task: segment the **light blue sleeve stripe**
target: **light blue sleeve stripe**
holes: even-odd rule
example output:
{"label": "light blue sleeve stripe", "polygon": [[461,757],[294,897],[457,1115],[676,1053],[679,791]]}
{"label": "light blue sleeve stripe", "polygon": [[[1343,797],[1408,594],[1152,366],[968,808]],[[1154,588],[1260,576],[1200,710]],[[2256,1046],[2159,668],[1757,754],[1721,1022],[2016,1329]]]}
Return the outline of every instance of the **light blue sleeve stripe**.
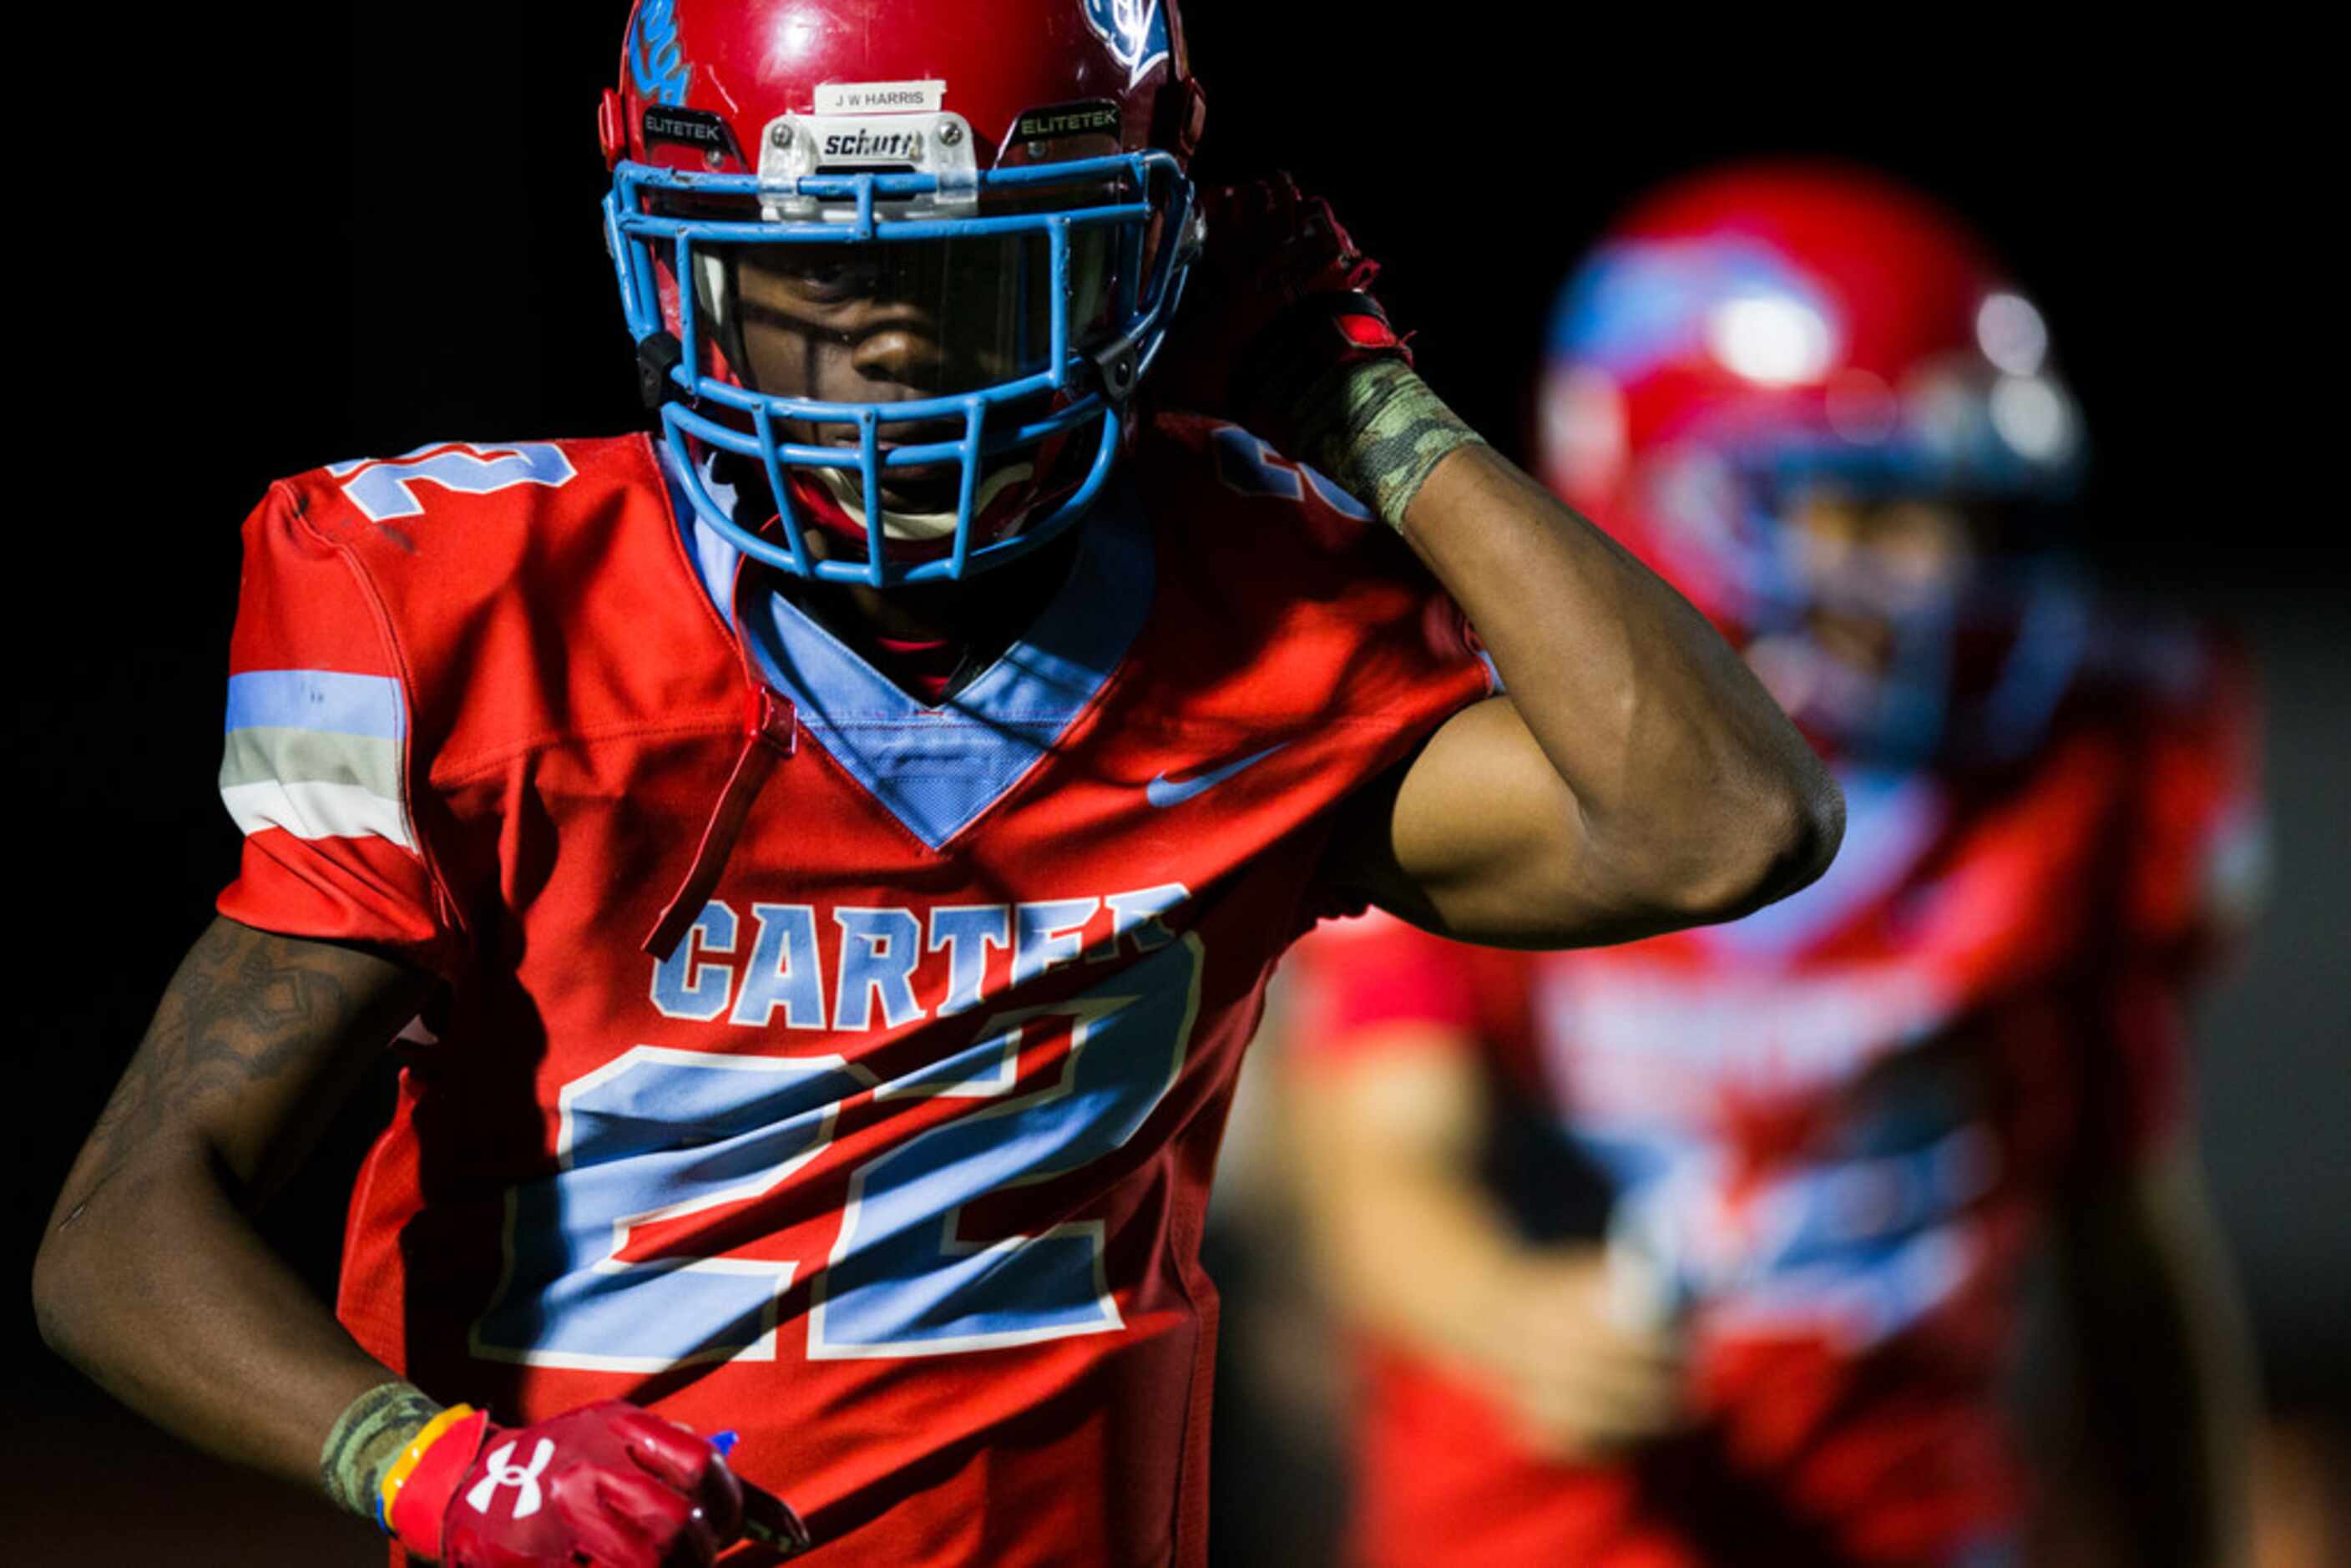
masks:
{"label": "light blue sleeve stripe", "polygon": [[230,676],[225,731],[255,727],[293,728],[399,740],[404,734],[404,699],[397,679],[319,670],[266,670]]}

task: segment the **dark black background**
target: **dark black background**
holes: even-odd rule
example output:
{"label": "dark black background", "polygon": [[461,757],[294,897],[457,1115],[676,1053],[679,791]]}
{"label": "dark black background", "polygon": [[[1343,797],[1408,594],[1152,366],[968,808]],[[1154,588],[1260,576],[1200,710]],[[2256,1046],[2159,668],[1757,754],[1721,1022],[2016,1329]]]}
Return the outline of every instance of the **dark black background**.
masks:
{"label": "dark black background", "polygon": [[[2321,239],[2320,108],[2293,63],[2310,43],[2240,34],[2110,34],[2065,47],[2046,24],[1948,8],[1853,24],[1774,16],[1733,29],[1692,12],[1603,17],[1571,6],[1437,5],[1392,14],[1293,0],[1193,6],[1195,62],[1212,96],[1203,177],[1229,180],[1283,165],[1326,195],[1387,271],[1382,289],[1439,390],[1508,451],[1520,445],[1549,294],[1614,211],[1656,180],[1731,153],[1823,152],[1866,159],[1943,197],[1976,220],[2043,308],[2099,454],[2085,547],[2113,580],[2238,617],[2270,664],[2283,866],[2278,917],[2211,1022],[2206,1145],[2286,1397],[2314,1398],[2342,1377],[2346,1189],[2345,759],[2341,266]],[[604,179],[591,120],[616,57],[624,7],[432,4],[201,8],[92,19],[72,44],[74,86],[21,120],[15,206],[16,383],[37,412],[15,539],[18,996],[10,1260],[26,1260],[57,1182],[235,854],[213,789],[239,522],[273,476],[442,438],[496,440],[611,432],[638,418],[596,207]],[[159,1468],[171,1451],[103,1413],[30,1338],[29,1319],[8,1355],[17,1387],[0,1434],[60,1500],[95,1447],[123,1445]],[[342,1192],[322,1177],[278,1223],[313,1270],[328,1268]],[[81,1439],[35,1439],[53,1418]]]}

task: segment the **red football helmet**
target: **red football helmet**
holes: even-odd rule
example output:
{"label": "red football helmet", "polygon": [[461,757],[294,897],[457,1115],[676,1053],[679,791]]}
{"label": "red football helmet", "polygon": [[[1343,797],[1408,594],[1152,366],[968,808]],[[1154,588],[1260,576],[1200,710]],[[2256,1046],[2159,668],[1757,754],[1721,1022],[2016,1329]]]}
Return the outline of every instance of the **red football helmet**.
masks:
{"label": "red football helmet", "polygon": [[[2085,449],[2076,406],[2051,370],[2044,321],[1972,233],[1931,203],[1878,176],[1840,165],[1778,163],[1712,171],[1664,189],[1617,224],[1563,289],[1552,320],[1540,413],[1539,462],[1545,481],[1671,580],[1734,639],[1816,739],[1864,754],[1899,758],[1951,742],[1996,747],[2037,729],[2080,651],[2083,604],[2047,549],[2051,529],[2033,517],[2074,493]],[[1967,518],[1958,545],[1913,529],[1897,539],[1827,536],[1811,521],[1829,504],[1854,517],[1900,506]],[[1880,635],[1868,661],[1843,657],[1819,632],[1831,612],[1865,620]]]}
{"label": "red football helmet", "polygon": [[[1126,409],[1176,302],[1196,235],[1186,162],[1204,123],[1204,97],[1190,75],[1172,0],[638,0],[624,39],[620,89],[604,95],[600,131],[614,176],[607,229],[643,380],[697,514],[750,555],[797,574],[884,584],[962,576],[1030,550],[1075,521],[1102,488],[1127,429]],[[864,545],[863,559],[817,559],[802,546],[801,521],[822,524]],[[770,503],[739,520],[727,489]]]}

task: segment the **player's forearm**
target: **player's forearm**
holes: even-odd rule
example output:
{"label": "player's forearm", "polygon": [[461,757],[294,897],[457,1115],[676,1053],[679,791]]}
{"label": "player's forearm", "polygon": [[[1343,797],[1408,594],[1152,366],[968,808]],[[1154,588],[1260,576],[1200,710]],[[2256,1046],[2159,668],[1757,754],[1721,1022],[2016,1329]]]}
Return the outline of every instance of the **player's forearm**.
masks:
{"label": "player's forearm", "polygon": [[1422,1162],[1369,1174],[1362,1164],[1332,1179],[1318,1199],[1327,1287],[1344,1314],[1385,1338],[1452,1362],[1483,1365],[1489,1349],[1479,1304],[1510,1275],[1522,1245],[1476,1182]]}
{"label": "player's forearm", "polygon": [[2136,1190],[2075,1217],[2069,1237],[2066,1275],[2077,1342],[2088,1433],[2102,1481],[2124,1505],[2116,1509],[2131,1561],[2158,1568],[2225,1568],[2244,1562],[2251,1543],[2246,1466],[2254,1403],[2251,1346],[2192,1161],[2182,1151],[2149,1166]]}
{"label": "player's forearm", "polygon": [[2151,1568],[2222,1568],[2241,1562],[2245,1525],[2241,1479],[2231,1474],[2244,1450],[2221,1436],[2240,1425],[2222,1414],[2241,1401],[2217,1382],[2212,1358],[2181,1310],[2183,1304],[2158,1292],[2138,1295],[2125,1311],[2098,1314],[2082,1330],[2085,1418],[2095,1480],[2116,1503],[2111,1512],[2124,1539],[2118,1544],[2131,1562]]}
{"label": "player's forearm", "polygon": [[1448,1026],[1415,1021],[1377,1024],[1323,1044],[1336,1054],[1331,1064],[1299,1074],[1289,1130],[1324,1291],[1346,1316],[1390,1340],[1456,1361],[1479,1358],[1484,1351],[1474,1298],[1508,1270],[1520,1246],[1519,1235],[1477,1178],[1477,1161],[1488,1136],[1489,1114],[1475,1040]]}
{"label": "player's forearm", "polygon": [[221,918],[198,938],[172,977],[148,1030],[66,1180],[36,1263],[35,1301],[47,1342],[127,1403],[214,1454],[316,1485],[322,1443],[337,1416],[357,1394],[391,1375],[348,1338],[327,1310],[263,1241],[248,1218],[304,1159],[320,1130],[431,986],[430,978],[393,959],[360,948],[272,935]]}
{"label": "player's forearm", "polygon": [[1404,365],[1392,361],[1355,368],[1319,389],[1314,454],[1396,526],[1458,601],[1487,645],[1527,727],[1574,798],[1592,883],[1637,904],[1694,918],[1723,918],[1795,890],[1825,867],[1842,833],[1842,800],[1825,770],[1745,664],[1686,601],[1632,556],[1468,433]]}
{"label": "player's forearm", "polygon": [[61,1207],[36,1263],[35,1301],[42,1333],[50,1346],[127,1405],[210,1453],[310,1487],[319,1484],[321,1446],[336,1419],[358,1395],[393,1375],[359,1347],[239,1211],[208,1159],[189,1146],[174,1154],[160,1152],[120,1170],[94,1192]]}
{"label": "player's forearm", "polygon": [[1522,719],[1575,798],[1590,848],[1626,892],[1695,916],[1729,915],[1795,890],[1824,868],[1842,831],[1842,802],[1825,770],[1741,661],[1678,593],[1485,445],[1463,445],[1432,471],[1405,516],[1405,536],[1460,603],[1489,650]]}
{"label": "player's forearm", "polygon": [[1510,1347],[1496,1343],[1500,1300],[1515,1289],[1534,1253],[1478,1177],[1475,1151],[1484,1137],[1476,1086],[1457,1062],[1403,1058],[1343,1078],[1298,1114],[1296,1131],[1307,1157],[1306,1206],[1317,1241],[1325,1291],[1343,1315],[1392,1343],[1475,1373],[1508,1375]]}

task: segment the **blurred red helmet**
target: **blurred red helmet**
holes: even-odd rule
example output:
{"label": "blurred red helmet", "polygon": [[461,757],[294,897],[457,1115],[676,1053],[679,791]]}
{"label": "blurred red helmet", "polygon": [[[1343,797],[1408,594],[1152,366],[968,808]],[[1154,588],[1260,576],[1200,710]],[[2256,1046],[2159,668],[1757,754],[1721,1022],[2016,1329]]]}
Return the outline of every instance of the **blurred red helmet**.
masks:
{"label": "blurred red helmet", "polygon": [[[958,576],[1017,557],[1075,521],[1099,491],[1127,428],[1126,408],[1178,298],[1189,252],[1191,192],[1185,167],[1205,118],[1170,0],[638,0],[623,41],[620,86],[603,96],[599,130],[615,179],[606,214],[624,306],[648,395],[682,460],[693,454],[686,486],[696,513],[747,552],[789,572],[885,584]],[[758,315],[737,266],[851,301],[885,299],[921,311],[939,347],[919,372],[816,384],[816,372],[755,363],[742,325]],[[762,472],[788,526],[766,534],[739,526],[698,473],[714,449],[755,484]],[[870,544],[864,560],[807,559],[794,521],[824,523]],[[924,486],[945,497],[928,509],[886,504],[888,486]],[[809,344],[851,341],[844,329],[810,331]]]}
{"label": "blurred red helmet", "polygon": [[[1896,584],[1842,580],[1788,522],[1802,497],[1825,488],[1863,500],[1929,497],[1983,513],[2038,509],[2074,493],[2085,451],[2078,411],[2051,368],[2044,320],[1975,235],[1940,207],[1876,174],[1835,164],[1764,163],[1706,172],[1660,190],[1613,227],[1562,291],[1551,325],[1540,409],[1539,466],[1547,484],[1659,570],[1753,656],[1793,653],[1819,674],[1829,666],[1804,640],[1809,618],[1828,599],[1865,604],[1890,625],[1895,650],[1879,670],[1835,670],[1812,709],[1773,686],[1818,739],[1910,751],[1945,737],[1952,699],[2041,689],[2079,609],[2047,571],[2011,570],[2051,540],[2008,535],[1961,580]],[[2016,723],[2029,703],[2012,694],[1985,722]]]}

